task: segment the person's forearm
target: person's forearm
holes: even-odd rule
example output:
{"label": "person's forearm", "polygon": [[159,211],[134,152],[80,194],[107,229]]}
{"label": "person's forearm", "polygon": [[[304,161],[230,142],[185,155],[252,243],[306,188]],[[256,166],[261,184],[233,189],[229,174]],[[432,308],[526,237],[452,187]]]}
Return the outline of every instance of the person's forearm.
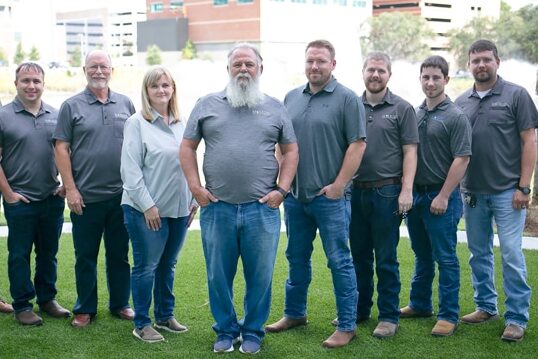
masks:
{"label": "person's forearm", "polygon": [[366,142],[361,139],[357,141],[350,144],[347,149],[343,160],[341,168],[334,182],[336,184],[340,187],[344,187],[353,177],[357,171],[359,167],[362,160],[363,155],[366,148]]}

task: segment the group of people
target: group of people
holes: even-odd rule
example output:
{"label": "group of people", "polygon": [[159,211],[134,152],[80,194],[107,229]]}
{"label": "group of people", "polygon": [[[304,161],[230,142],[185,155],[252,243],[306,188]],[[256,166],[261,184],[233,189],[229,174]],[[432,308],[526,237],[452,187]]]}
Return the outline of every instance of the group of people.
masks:
{"label": "group of people", "polygon": [[[390,57],[380,51],[367,54],[362,71],[366,90],[360,97],[337,81],[332,73],[336,65],[334,45],[324,39],[309,42],[305,51],[306,84],[290,91],[282,103],[258,89],[264,63],[258,49],[247,42],[235,45],[228,54],[229,81],[224,90],[199,98],[187,122],[178,111],[175,80],[167,69],[154,66],[144,76],[141,93],[142,107],[136,114],[130,99],[110,90],[111,58],[102,50],[90,51],[85,60],[86,89],[64,102],[58,112],[41,101],[45,72],[37,64],[25,63],[16,68],[16,98],[0,110],[0,183],[8,226],[8,271],[13,307],[0,301],[0,312],[14,311],[16,320],[28,326],[43,323],[30,302],[36,297],[41,311],[55,317],[69,317],[72,313],[56,303],[56,254],[63,221],[64,196],[72,216],[77,296],[72,326],[87,327],[97,312],[97,259],[100,243],[104,237],[110,312],[125,320],[134,320],[133,336],[145,342],[163,341],[162,331],[181,333],[189,329],[174,318],[174,269],[189,225],[198,207],[211,313],[215,319],[213,352],[231,352],[239,341],[241,353],[259,353],[264,336],[307,324],[307,295],[312,276],[311,255],[318,230],[332,278],[336,307],[335,331],[321,344],[329,349],[345,346],[356,336],[356,325],[371,318],[376,269],[378,322],[372,336],[382,338],[395,336],[401,318],[433,317],[432,288],[436,263],[439,274],[439,308],[432,336],[452,336],[459,321],[474,324],[499,319],[493,273],[493,219],[500,239],[506,302],[504,341],[522,341],[529,317],[530,295],[521,241],[536,156],[537,109],[526,90],[496,75],[500,62],[495,43],[479,39],[469,47],[469,68],[475,79],[473,87],[452,102],[444,92],[449,79],[446,59],[431,55],[421,64],[419,78],[426,100],[416,109],[387,88],[392,73]],[[273,272],[280,233],[280,206],[283,202],[288,241],[286,255],[289,264],[283,318],[265,327],[270,311]],[[459,318],[460,267],[456,251],[457,223],[465,213],[476,311]],[[401,220],[406,221],[416,262],[408,305],[400,309],[400,280],[397,250]],[[241,258],[246,286],[242,319],[237,316],[233,302],[233,281]],[[205,145],[202,184],[196,153],[203,138]],[[33,246],[37,255],[34,282],[30,277],[30,255]],[[127,257],[130,238],[134,263],[131,271]],[[153,293],[154,325],[149,312]],[[132,290],[134,311],[127,304]]]}

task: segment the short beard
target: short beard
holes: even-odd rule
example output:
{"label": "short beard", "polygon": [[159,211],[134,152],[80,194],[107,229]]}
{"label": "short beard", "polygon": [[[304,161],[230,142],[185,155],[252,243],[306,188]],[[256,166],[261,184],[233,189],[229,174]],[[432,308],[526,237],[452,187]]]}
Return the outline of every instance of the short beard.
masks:
{"label": "short beard", "polygon": [[[259,85],[258,78],[252,79],[249,74],[238,74],[235,78],[231,78],[226,88],[226,97],[231,107],[235,108],[244,107],[253,108],[260,104],[264,98],[264,94],[259,89]],[[248,83],[240,82],[240,78],[248,78]]]}

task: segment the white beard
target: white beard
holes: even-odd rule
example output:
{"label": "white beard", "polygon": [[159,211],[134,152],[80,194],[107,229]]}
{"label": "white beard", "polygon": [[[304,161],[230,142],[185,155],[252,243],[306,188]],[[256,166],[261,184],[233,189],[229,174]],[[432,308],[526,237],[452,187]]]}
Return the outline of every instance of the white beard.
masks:
{"label": "white beard", "polygon": [[[226,88],[226,95],[228,102],[233,108],[244,107],[244,106],[252,108],[260,104],[264,98],[264,94],[259,89],[259,85],[258,78],[254,79],[253,80],[249,74],[238,74],[235,78],[231,78]],[[248,83],[239,80],[243,78],[248,78]]]}

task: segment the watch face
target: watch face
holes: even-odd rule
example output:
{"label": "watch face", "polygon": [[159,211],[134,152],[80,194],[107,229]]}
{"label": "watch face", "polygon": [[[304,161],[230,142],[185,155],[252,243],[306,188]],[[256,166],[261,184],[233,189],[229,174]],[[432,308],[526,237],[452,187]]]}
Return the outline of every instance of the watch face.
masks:
{"label": "watch face", "polygon": [[529,187],[518,187],[518,188],[522,193],[526,195],[530,194],[531,191]]}

